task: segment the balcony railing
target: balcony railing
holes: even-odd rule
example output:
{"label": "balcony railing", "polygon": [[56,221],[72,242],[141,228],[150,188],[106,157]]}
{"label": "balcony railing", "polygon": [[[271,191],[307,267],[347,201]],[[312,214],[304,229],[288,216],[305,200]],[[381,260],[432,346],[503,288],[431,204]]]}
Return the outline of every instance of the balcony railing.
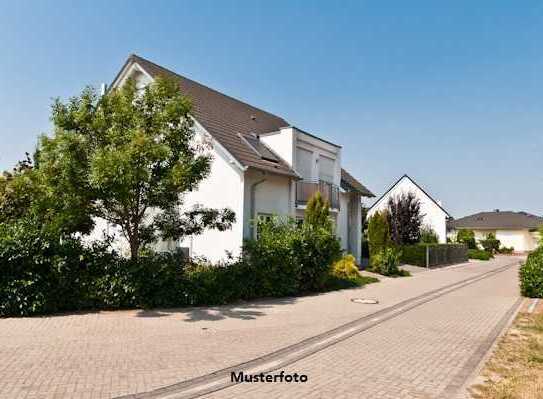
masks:
{"label": "balcony railing", "polygon": [[310,198],[318,191],[321,193],[323,199],[329,202],[331,208],[339,210],[340,206],[339,195],[339,187],[331,183],[320,180],[301,180],[296,183],[296,205],[306,205]]}

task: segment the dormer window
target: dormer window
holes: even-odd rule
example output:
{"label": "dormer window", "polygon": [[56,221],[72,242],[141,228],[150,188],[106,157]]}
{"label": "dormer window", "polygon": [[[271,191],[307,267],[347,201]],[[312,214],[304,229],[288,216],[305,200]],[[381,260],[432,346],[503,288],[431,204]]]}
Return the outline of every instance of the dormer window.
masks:
{"label": "dormer window", "polygon": [[267,161],[277,163],[279,162],[279,158],[263,143],[260,140],[257,136],[247,135],[239,135],[245,141],[249,148],[250,148],[261,158]]}

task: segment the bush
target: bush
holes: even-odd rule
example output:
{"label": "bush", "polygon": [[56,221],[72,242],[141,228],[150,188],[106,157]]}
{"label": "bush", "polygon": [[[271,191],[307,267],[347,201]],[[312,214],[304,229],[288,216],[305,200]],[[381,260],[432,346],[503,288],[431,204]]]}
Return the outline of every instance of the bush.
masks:
{"label": "bush", "polygon": [[420,231],[420,242],[423,243],[431,244],[433,243],[437,244],[439,241],[438,236],[434,229],[432,227],[428,226],[423,226]]}
{"label": "bush", "polygon": [[289,220],[280,220],[276,218],[269,221],[260,222],[258,226],[259,238],[255,240],[248,240],[244,243],[242,260],[253,273],[259,286],[254,289],[263,296],[281,296],[292,295],[298,292],[301,272],[301,266],[296,257],[295,248],[300,247],[301,235],[301,229],[293,222]]}
{"label": "bush", "polygon": [[460,229],[457,234],[457,235],[456,239],[458,243],[463,243],[467,245],[469,250],[470,249],[478,249],[476,241],[474,232],[472,230],[464,229]]}
{"label": "bush", "polygon": [[399,269],[400,259],[401,253],[393,248],[386,248],[385,250],[379,253],[375,256],[374,263],[371,268],[371,271],[387,276],[401,276],[410,275],[406,270]]}
{"label": "bush", "polygon": [[390,228],[389,228],[387,212],[383,211],[384,212],[377,212],[369,219],[368,226],[369,256],[370,254],[370,265],[372,265],[375,257],[389,246],[391,246],[390,233]]}
{"label": "bush", "polygon": [[484,250],[474,249],[469,249],[468,251],[468,255],[469,259],[483,260],[487,261],[493,257],[491,253]]}
{"label": "bush", "polygon": [[338,278],[343,279],[351,280],[352,279],[356,279],[360,274],[356,265],[355,258],[350,254],[344,256],[339,260],[334,263],[332,269],[332,275]]}
{"label": "bush", "polygon": [[543,247],[540,247],[529,255],[525,263],[521,266],[519,274],[521,290],[523,296],[535,298],[543,298]]}
{"label": "bush", "polygon": [[504,247],[500,247],[498,251],[501,254],[512,254],[514,251],[514,247],[508,247],[502,246]]}
{"label": "bush", "polygon": [[[118,258],[106,250],[107,245],[101,244],[85,247],[78,239],[61,236],[38,225],[32,220],[22,219],[16,222],[8,224],[0,224],[0,316],[13,315],[25,315],[100,307],[104,302],[96,291],[100,286],[101,281],[97,271],[103,276],[109,269],[116,269]],[[108,291],[120,298],[122,289],[129,297],[132,290],[122,284]],[[120,279],[113,278],[109,285],[114,286]],[[119,306],[126,304],[119,300]]]}
{"label": "bush", "polygon": [[275,218],[270,221],[262,222],[258,225],[260,239],[247,241],[244,246],[243,253],[243,259],[255,273],[258,282],[262,285],[259,290],[265,296],[276,296],[291,295],[300,291],[317,291],[323,289],[332,264],[341,257],[341,247],[339,241],[328,228],[304,222],[300,227],[292,220],[282,220]]}
{"label": "bush", "polygon": [[426,267],[426,245],[409,245],[401,247],[401,255],[400,259],[401,263],[412,265],[420,266],[422,267]]}
{"label": "bush", "polygon": [[492,254],[497,253],[500,247],[500,240],[496,239],[495,235],[493,233],[489,233],[485,239],[484,240],[480,240],[480,243],[484,250]]}
{"label": "bush", "polygon": [[[418,244],[401,247],[401,262],[407,264],[421,266],[423,267],[430,266],[430,267],[457,263],[465,262],[468,260],[467,247],[463,244],[449,244]],[[426,259],[428,246],[428,256],[429,254],[428,265]]]}

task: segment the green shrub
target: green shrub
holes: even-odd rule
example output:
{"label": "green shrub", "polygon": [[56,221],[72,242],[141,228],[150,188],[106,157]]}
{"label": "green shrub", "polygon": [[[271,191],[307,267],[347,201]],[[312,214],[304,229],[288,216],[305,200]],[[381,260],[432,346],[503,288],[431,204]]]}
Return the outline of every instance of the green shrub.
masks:
{"label": "green shrub", "polygon": [[457,234],[456,241],[459,243],[463,243],[467,245],[469,250],[470,249],[478,249],[477,244],[475,239],[475,235],[473,231],[468,229],[460,229]]}
{"label": "green shrub", "polygon": [[469,249],[468,251],[468,255],[469,259],[483,260],[487,261],[493,257],[491,253],[484,250],[474,249]]}
{"label": "green shrub", "polygon": [[397,250],[393,248],[386,248],[385,250],[375,255],[374,263],[371,267],[371,271],[387,276],[404,276],[409,275],[409,272],[399,268],[401,253]]}
{"label": "green shrub", "polygon": [[300,245],[294,241],[301,241],[301,229],[292,220],[281,220],[276,218],[271,220],[258,223],[259,238],[255,240],[248,240],[244,243],[243,252],[243,261],[253,272],[258,285],[255,290],[263,296],[281,296],[292,295],[298,292],[301,266],[296,257],[295,248]]}
{"label": "green shrub", "polygon": [[381,212],[377,212],[369,219],[368,226],[369,256],[370,254],[370,266],[375,262],[375,257],[382,252],[388,247],[391,246],[390,229],[388,222],[388,216],[386,210]]}
{"label": "green shrub", "polygon": [[[446,244],[418,244],[401,247],[401,262],[407,264],[421,266],[423,267],[430,266],[430,267],[457,263],[465,262],[468,260],[467,247],[463,244],[454,244],[448,243]],[[429,259],[427,265],[427,246]]]}
{"label": "green shrub", "polygon": [[480,240],[480,243],[484,250],[492,254],[497,253],[500,247],[500,240],[496,239],[495,234],[491,233],[490,232],[484,240]]}
{"label": "green shrub", "polygon": [[523,296],[535,298],[543,298],[543,247],[540,247],[529,255],[525,263],[521,266],[519,274],[520,280],[521,292]]}
{"label": "green shrub", "polygon": [[401,247],[401,255],[400,259],[401,263],[412,265],[420,266],[422,267],[426,267],[426,245],[409,245]]}
{"label": "green shrub", "polygon": [[514,247],[508,247],[502,246],[504,247],[500,247],[498,251],[501,254],[512,254],[514,251]]}
{"label": "green shrub", "polygon": [[350,254],[344,256],[339,260],[334,263],[332,267],[332,275],[338,278],[345,279],[356,279],[360,274],[356,265],[355,258]]}
{"label": "green shrub", "polygon": [[420,242],[430,244],[439,242],[439,239],[437,234],[434,229],[430,226],[423,226],[420,231]]}

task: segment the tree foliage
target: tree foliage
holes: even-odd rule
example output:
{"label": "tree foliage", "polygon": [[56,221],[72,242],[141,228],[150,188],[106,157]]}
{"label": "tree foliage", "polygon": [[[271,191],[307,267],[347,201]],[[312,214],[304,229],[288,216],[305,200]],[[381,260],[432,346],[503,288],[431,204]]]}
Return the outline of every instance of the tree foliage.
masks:
{"label": "tree foliage", "polygon": [[439,240],[438,236],[436,232],[431,226],[427,225],[426,225],[421,228],[420,233],[420,242],[430,244],[439,242]]}
{"label": "tree foliage", "polygon": [[388,202],[388,220],[390,228],[390,235],[393,242],[397,245],[407,245],[416,243],[420,241],[421,228],[423,215],[420,212],[420,202],[411,191],[406,194],[403,193],[395,197],[391,197]]}
{"label": "tree foliage", "polygon": [[321,194],[318,190],[309,200],[306,207],[304,220],[308,225],[313,226],[323,227],[328,229],[332,229],[332,224],[330,218],[330,205],[328,201],[323,199]]}
{"label": "tree foliage", "polygon": [[469,249],[478,249],[473,230],[465,229],[460,229],[457,233],[456,239],[458,243],[462,243],[467,245]]}
{"label": "tree foliage", "polygon": [[494,233],[489,233],[484,240],[480,240],[481,245],[485,251],[490,252],[488,253],[494,254],[498,252],[499,251],[501,242],[496,237]]}
{"label": "tree foliage", "polygon": [[199,234],[206,228],[228,229],[235,219],[234,213],[227,209],[218,210],[199,207],[182,212],[183,194],[196,189],[199,183],[209,174],[211,157],[205,143],[195,136],[192,120],[189,115],[191,103],[180,93],[178,83],[169,79],[158,79],[143,89],[138,89],[134,81],[128,80],[123,86],[100,97],[90,88],[65,103],[57,99],[51,113],[55,128],[53,137],[42,136],[38,147],[37,162],[41,183],[52,197],[64,197],[59,210],[64,217],[61,224],[73,227],[69,231],[89,232],[92,227],[92,217],[100,217],[120,227],[129,244],[132,258],[136,258],[142,248],[160,238],[176,240],[187,234]]}

